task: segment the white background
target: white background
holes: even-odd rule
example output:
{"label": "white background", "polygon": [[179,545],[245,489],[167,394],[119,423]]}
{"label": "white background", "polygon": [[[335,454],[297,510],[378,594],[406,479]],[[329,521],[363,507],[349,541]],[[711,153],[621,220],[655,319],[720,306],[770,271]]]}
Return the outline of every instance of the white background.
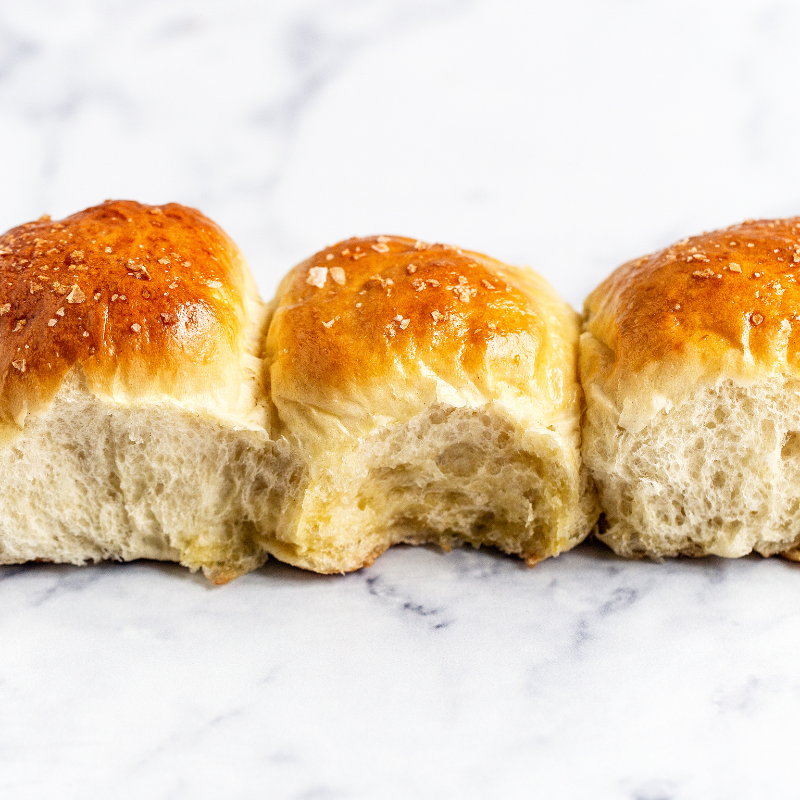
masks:
{"label": "white background", "polygon": [[[2,1],[0,9],[0,230],[50,212],[55,219],[111,197],[195,205],[224,226],[244,250],[266,298],[287,269],[323,246],[352,235],[393,233],[460,245],[538,269],[575,306],[616,265],[688,235],[754,217],[800,214],[800,3],[610,0],[189,0]],[[800,572],[776,559],[628,564],[594,544],[530,570],[495,554],[399,548],[362,573],[325,579],[273,564],[220,590],[176,567],[153,564],[0,568],[0,792],[3,797],[147,798],[574,798],[650,800],[795,797],[800,700]]]}

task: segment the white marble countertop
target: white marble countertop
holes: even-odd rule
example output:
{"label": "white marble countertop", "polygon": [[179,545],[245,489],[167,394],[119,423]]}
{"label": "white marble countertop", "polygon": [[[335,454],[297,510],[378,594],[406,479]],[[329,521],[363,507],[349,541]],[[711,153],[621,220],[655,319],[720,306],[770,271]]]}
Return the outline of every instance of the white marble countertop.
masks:
{"label": "white marble countertop", "polygon": [[[225,0],[13,0],[0,5],[0,230],[47,213],[60,217],[112,196],[196,205],[223,225],[244,249],[266,297],[289,266],[329,243],[355,234],[394,233],[454,243],[537,268],[578,308],[589,290],[617,264],[693,233],[753,217],[800,214],[800,59],[800,4],[754,0],[606,0]],[[584,798],[595,800],[720,800],[731,798],[795,798],[800,690],[800,567],[779,560],[624,562],[596,543],[532,568],[487,552],[397,548],[360,573],[339,577],[312,576],[274,562],[220,589],[176,566],[144,563],[79,568],[45,565],[0,568],[0,798]]]}

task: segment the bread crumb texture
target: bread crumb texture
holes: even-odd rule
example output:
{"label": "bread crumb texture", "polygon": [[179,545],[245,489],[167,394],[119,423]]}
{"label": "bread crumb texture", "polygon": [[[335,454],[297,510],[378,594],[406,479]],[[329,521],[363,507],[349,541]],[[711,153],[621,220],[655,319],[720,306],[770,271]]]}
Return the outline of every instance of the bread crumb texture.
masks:
{"label": "bread crumb texture", "polygon": [[0,469],[0,564],[37,560],[83,564],[107,559],[126,560],[145,558],[176,561],[221,583],[263,565],[267,557],[262,541],[273,535],[286,501],[296,491],[303,469],[285,441],[272,441],[264,429],[241,427],[208,413],[192,412],[173,404],[112,404],[90,393],[80,368],[70,373],[49,408],[28,418],[23,433],[4,446]]}
{"label": "bread crumb texture", "polygon": [[622,556],[659,558],[679,555],[739,557],[754,551],[766,556],[800,547],[800,383],[794,378],[774,377],[748,387],[730,380],[696,390],[688,399],[668,412],[663,410],[637,434],[618,428],[606,405],[593,403],[589,393],[584,455],[599,488],[605,523],[600,538]]}

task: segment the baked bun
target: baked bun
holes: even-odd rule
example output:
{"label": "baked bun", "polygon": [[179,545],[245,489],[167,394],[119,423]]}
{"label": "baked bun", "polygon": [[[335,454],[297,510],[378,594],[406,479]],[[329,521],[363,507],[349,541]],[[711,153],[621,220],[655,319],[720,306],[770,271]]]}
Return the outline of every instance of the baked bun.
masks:
{"label": "baked bun", "polygon": [[266,557],[259,538],[274,532],[281,502],[296,476],[287,444],[271,440],[260,353],[268,317],[240,251],[218,226],[195,210],[178,205],[148,206],[126,201],[110,201],[54,223],[47,217],[14,229],[0,237],[0,501],[0,564],[38,559],[78,564],[103,559],[170,558],[222,581],[260,565]]}
{"label": "baked bun", "polygon": [[598,485],[606,526],[600,538],[623,556],[719,555],[734,558],[752,552],[792,555],[800,542],[800,293],[800,218],[750,222],[685,240],[665,250],[623,265],[592,293],[585,306],[585,329],[581,342],[581,371],[587,406],[584,430],[584,456]]}
{"label": "baked bun", "polygon": [[430,246],[407,238],[383,236],[348,240],[323,250],[291,271],[279,288],[267,342],[271,395],[280,423],[280,433],[295,442],[306,468],[303,493],[279,522],[279,542],[268,545],[276,556],[295,565],[326,573],[353,570],[368,564],[394,543],[436,543],[447,549],[456,544],[491,545],[535,563],[572,547],[585,537],[596,520],[595,500],[582,470],[579,449],[581,392],[577,377],[578,317],[535,272],[510,267],[485,256],[439,244]]}

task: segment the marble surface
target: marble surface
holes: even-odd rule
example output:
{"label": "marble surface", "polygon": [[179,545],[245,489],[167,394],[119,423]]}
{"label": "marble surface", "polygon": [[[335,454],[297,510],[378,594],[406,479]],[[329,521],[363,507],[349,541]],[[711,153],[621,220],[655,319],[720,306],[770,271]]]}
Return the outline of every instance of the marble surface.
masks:
{"label": "marble surface", "polygon": [[[219,0],[9,0],[0,6],[0,229],[49,213],[62,216],[111,196],[193,204],[220,222],[242,246],[266,296],[289,266],[324,245],[353,234],[394,233],[454,243],[539,269],[575,306],[617,264],[692,233],[752,217],[800,213],[799,4],[778,1],[646,0]],[[77,568],[42,565],[0,568],[0,795],[4,798],[577,798],[620,800],[794,798],[800,700],[800,568],[778,560],[626,563],[595,543],[529,570],[513,560],[486,552],[397,548],[357,575],[321,578],[274,563],[221,589],[175,566],[144,563]]]}

